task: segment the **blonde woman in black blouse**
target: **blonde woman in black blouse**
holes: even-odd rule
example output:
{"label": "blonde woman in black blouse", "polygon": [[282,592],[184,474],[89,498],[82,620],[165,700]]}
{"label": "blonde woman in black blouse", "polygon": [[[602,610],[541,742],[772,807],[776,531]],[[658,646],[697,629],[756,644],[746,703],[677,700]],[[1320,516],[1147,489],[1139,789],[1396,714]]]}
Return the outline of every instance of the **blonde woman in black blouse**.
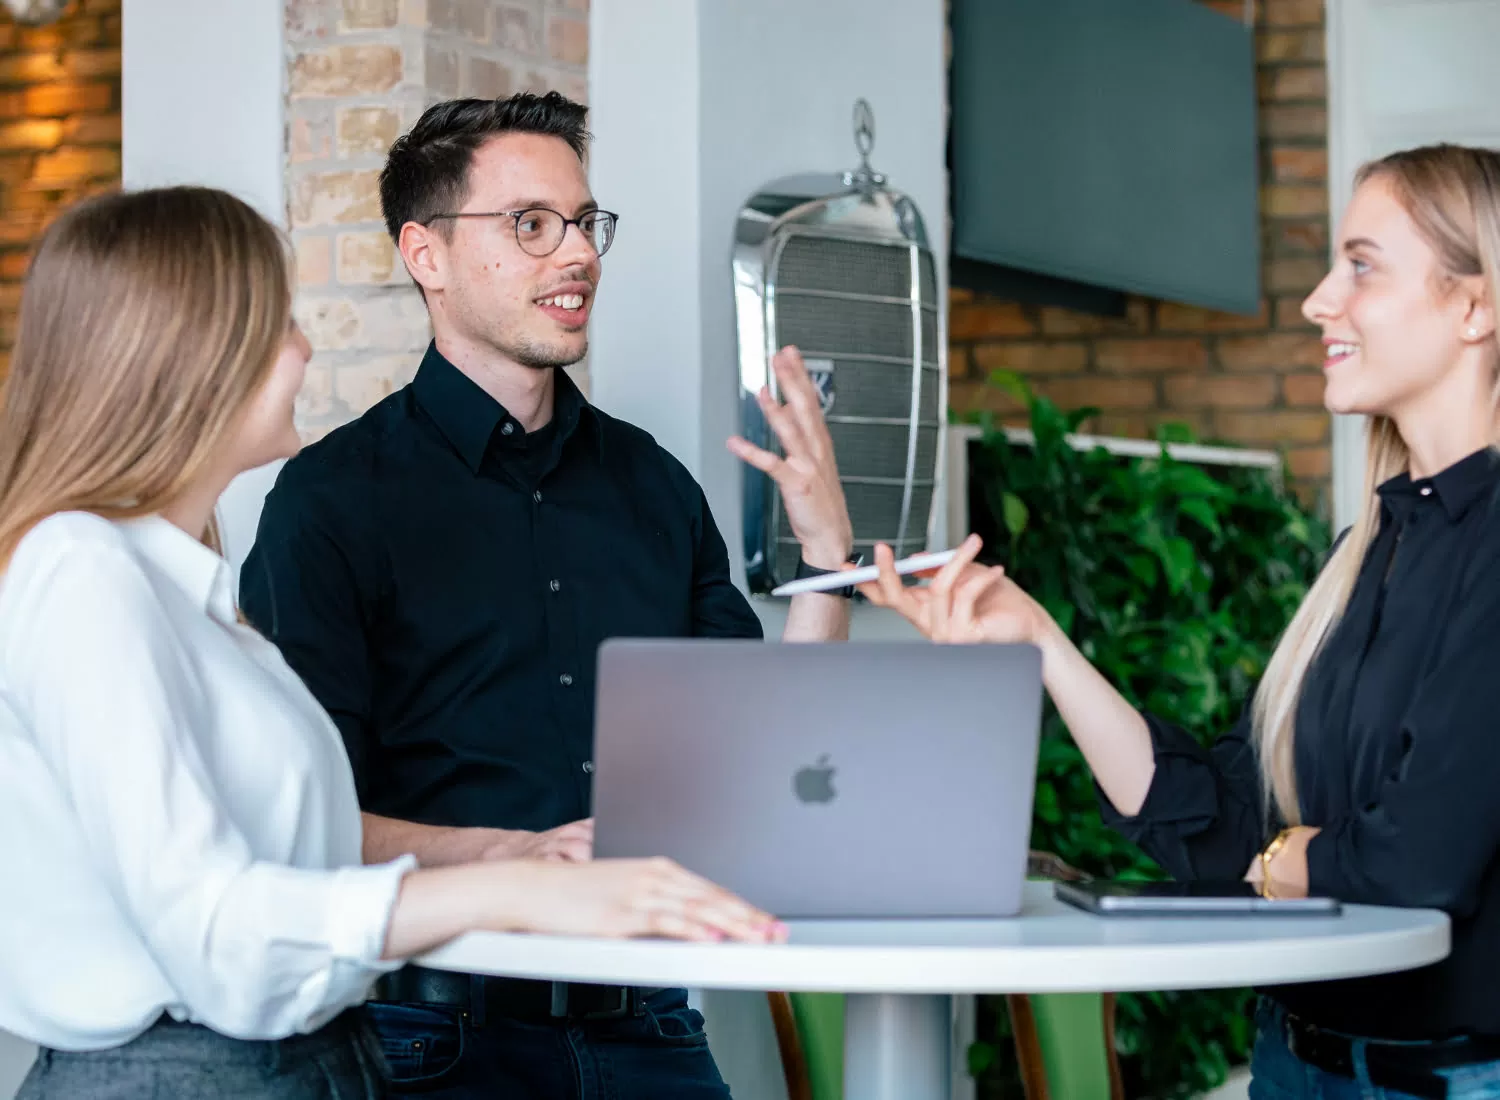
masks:
{"label": "blonde woman in black blouse", "polygon": [[902,588],[885,547],[877,553],[884,577],[865,594],[898,610],[937,642],[1035,643],[1043,653],[1045,685],[1103,790],[1106,816],[1179,879],[1250,879],[1276,895],[1331,895],[1348,902],[1444,909],[1453,918],[1453,954],[1437,965],[1402,974],[1264,990],[1251,1097],[1500,1098],[1500,508],[1496,508],[1500,279],[1500,153],[1440,145],[1395,154],[1364,168],[1337,237],[1333,268],[1303,306],[1324,337],[1327,409],[1369,416],[1367,484],[1360,515],[1338,544],[1276,649],[1244,720],[1206,751],[1188,734],[1138,712],[1095,670],[1041,606],[998,569],[976,566],[977,539],[927,588]]}

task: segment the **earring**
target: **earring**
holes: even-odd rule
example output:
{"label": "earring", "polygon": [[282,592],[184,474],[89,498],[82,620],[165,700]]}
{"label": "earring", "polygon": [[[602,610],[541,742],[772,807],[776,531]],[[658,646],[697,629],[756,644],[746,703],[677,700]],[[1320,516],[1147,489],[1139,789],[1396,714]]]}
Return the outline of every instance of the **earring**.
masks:
{"label": "earring", "polygon": [[1467,331],[1468,338],[1472,339],[1476,339],[1480,336],[1478,328],[1470,327]]}

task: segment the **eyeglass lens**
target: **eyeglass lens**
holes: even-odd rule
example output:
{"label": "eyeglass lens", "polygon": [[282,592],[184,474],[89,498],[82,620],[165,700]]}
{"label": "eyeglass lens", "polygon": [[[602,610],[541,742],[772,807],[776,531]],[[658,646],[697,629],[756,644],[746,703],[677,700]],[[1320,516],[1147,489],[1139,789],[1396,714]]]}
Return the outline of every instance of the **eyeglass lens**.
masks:
{"label": "eyeglass lens", "polygon": [[[517,216],[515,222],[517,240],[521,248],[529,254],[536,256],[548,255],[560,247],[566,234],[567,222],[561,214],[548,209],[531,209]],[[576,223],[597,253],[602,256],[612,244],[615,222],[612,215],[601,210],[582,215]]]}

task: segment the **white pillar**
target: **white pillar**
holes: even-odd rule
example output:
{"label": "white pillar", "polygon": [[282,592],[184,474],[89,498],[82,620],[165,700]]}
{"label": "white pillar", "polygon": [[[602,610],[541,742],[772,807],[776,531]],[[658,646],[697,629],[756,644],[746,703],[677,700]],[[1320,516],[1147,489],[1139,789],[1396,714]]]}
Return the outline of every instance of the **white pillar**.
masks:
{"label": "white pillar", "polygon": [[[241,197],[277,225],[286,225],[284,107],[284,8],[282,0],[237,0],[233,3],[206,3],[201,0],[130,0],[124,7],[122,38],[122,174],[124,187],[133,188],[188,183],[217,187]],[[250,548],[262,501],[277,467],[268,467],[239,478],[220,501],[220,518],[229,559],[237,568]]]}
{"label": "white pillar", "polygon": [[[944,9],[932,0],[591,0],[590,29],[591,182],[599,204],[621,215],[619,238],[604,262],[604,277],[591,326],[590,396],[602,409],[647,429],[700,479],[742,580],[740,474],[723,441],[735,429],[738,397],[730,257],[735,218],[744,199],[773,178],[804,172],[841,172],[858,166],[851,121],[854,100],[864,96],[875,108],[877,139],[872,164],[918,203],[941,264],[946,255],[947,215]],[[736,1097],[746,1100],[782,1100],[785,1094],[764,994],[709,992],[696,998],[707,1018],[713,1049]],[[852,626],[855,638],[911,637],[912,631],[891,614],[864,607]],[[779,637],[785,602],[755,601],[769,637]]]}
{"label": "white pillar", "polygon": [[282,0],[237,0],[233,3],[206,3],[201,0],[131,0],[123,6],[123,183],[128,188],[179,183],[197,183],[223,188],[245,199],[277,224],[284,224],[284,17]]}
{"label": "white pillar", "polygon": [[604,274],[591,323],[589,366],[591,399],[604,409],[649,431],[697,475],[702,467],[704,397],[702,311],[705,277],[700,246],[701,128],[698,0],[594,0],[590,15],[590,128],[595,137],[590,159],[591,186],[600,205],[622,216],[617,240],[604,262]]}
{"label": "white pillar", "polygon": [[[877,138],[872,164],[918,203],[941,264],[946,255],[947,211],[944,16],[942,4],[915,0],[593,0],[590,44],[591,127],[596,135],[590,173],[597,200],[621,214],[620,238],[608,257],[591,333],[590,373],[593,399],[603,408],[650,431],[700,478],[741,578],[740,470],[723,445],[736,426],[738,391],[729,260],[736,215],[744,199],[773,178],[805,172],[841,172],[858,166],[850,119],[856,98],[867,98],[875,110]],[[778,631],[782,606],[761,605],[769,634]]]}

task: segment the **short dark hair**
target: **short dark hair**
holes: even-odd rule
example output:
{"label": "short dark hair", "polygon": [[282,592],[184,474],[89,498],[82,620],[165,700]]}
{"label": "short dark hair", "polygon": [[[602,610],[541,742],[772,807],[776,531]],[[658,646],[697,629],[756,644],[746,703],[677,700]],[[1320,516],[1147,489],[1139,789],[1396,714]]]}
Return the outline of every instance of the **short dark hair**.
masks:
{"label": "short dark hair", "polygon": [[587,108],[554,91],[541,95],[523,93],[496,99],[461,98],[438,103],[426,109],[413,128],[393,142],[379,180],[383,219],[393,240],[398,240],[402,226],[410,221],[425,225],[436,214],[455,211],[467,197],[470,168],[475,150],[489,138],[509,133],[526,133],[562,138],[583,161],[591,135],[585,127]]}

